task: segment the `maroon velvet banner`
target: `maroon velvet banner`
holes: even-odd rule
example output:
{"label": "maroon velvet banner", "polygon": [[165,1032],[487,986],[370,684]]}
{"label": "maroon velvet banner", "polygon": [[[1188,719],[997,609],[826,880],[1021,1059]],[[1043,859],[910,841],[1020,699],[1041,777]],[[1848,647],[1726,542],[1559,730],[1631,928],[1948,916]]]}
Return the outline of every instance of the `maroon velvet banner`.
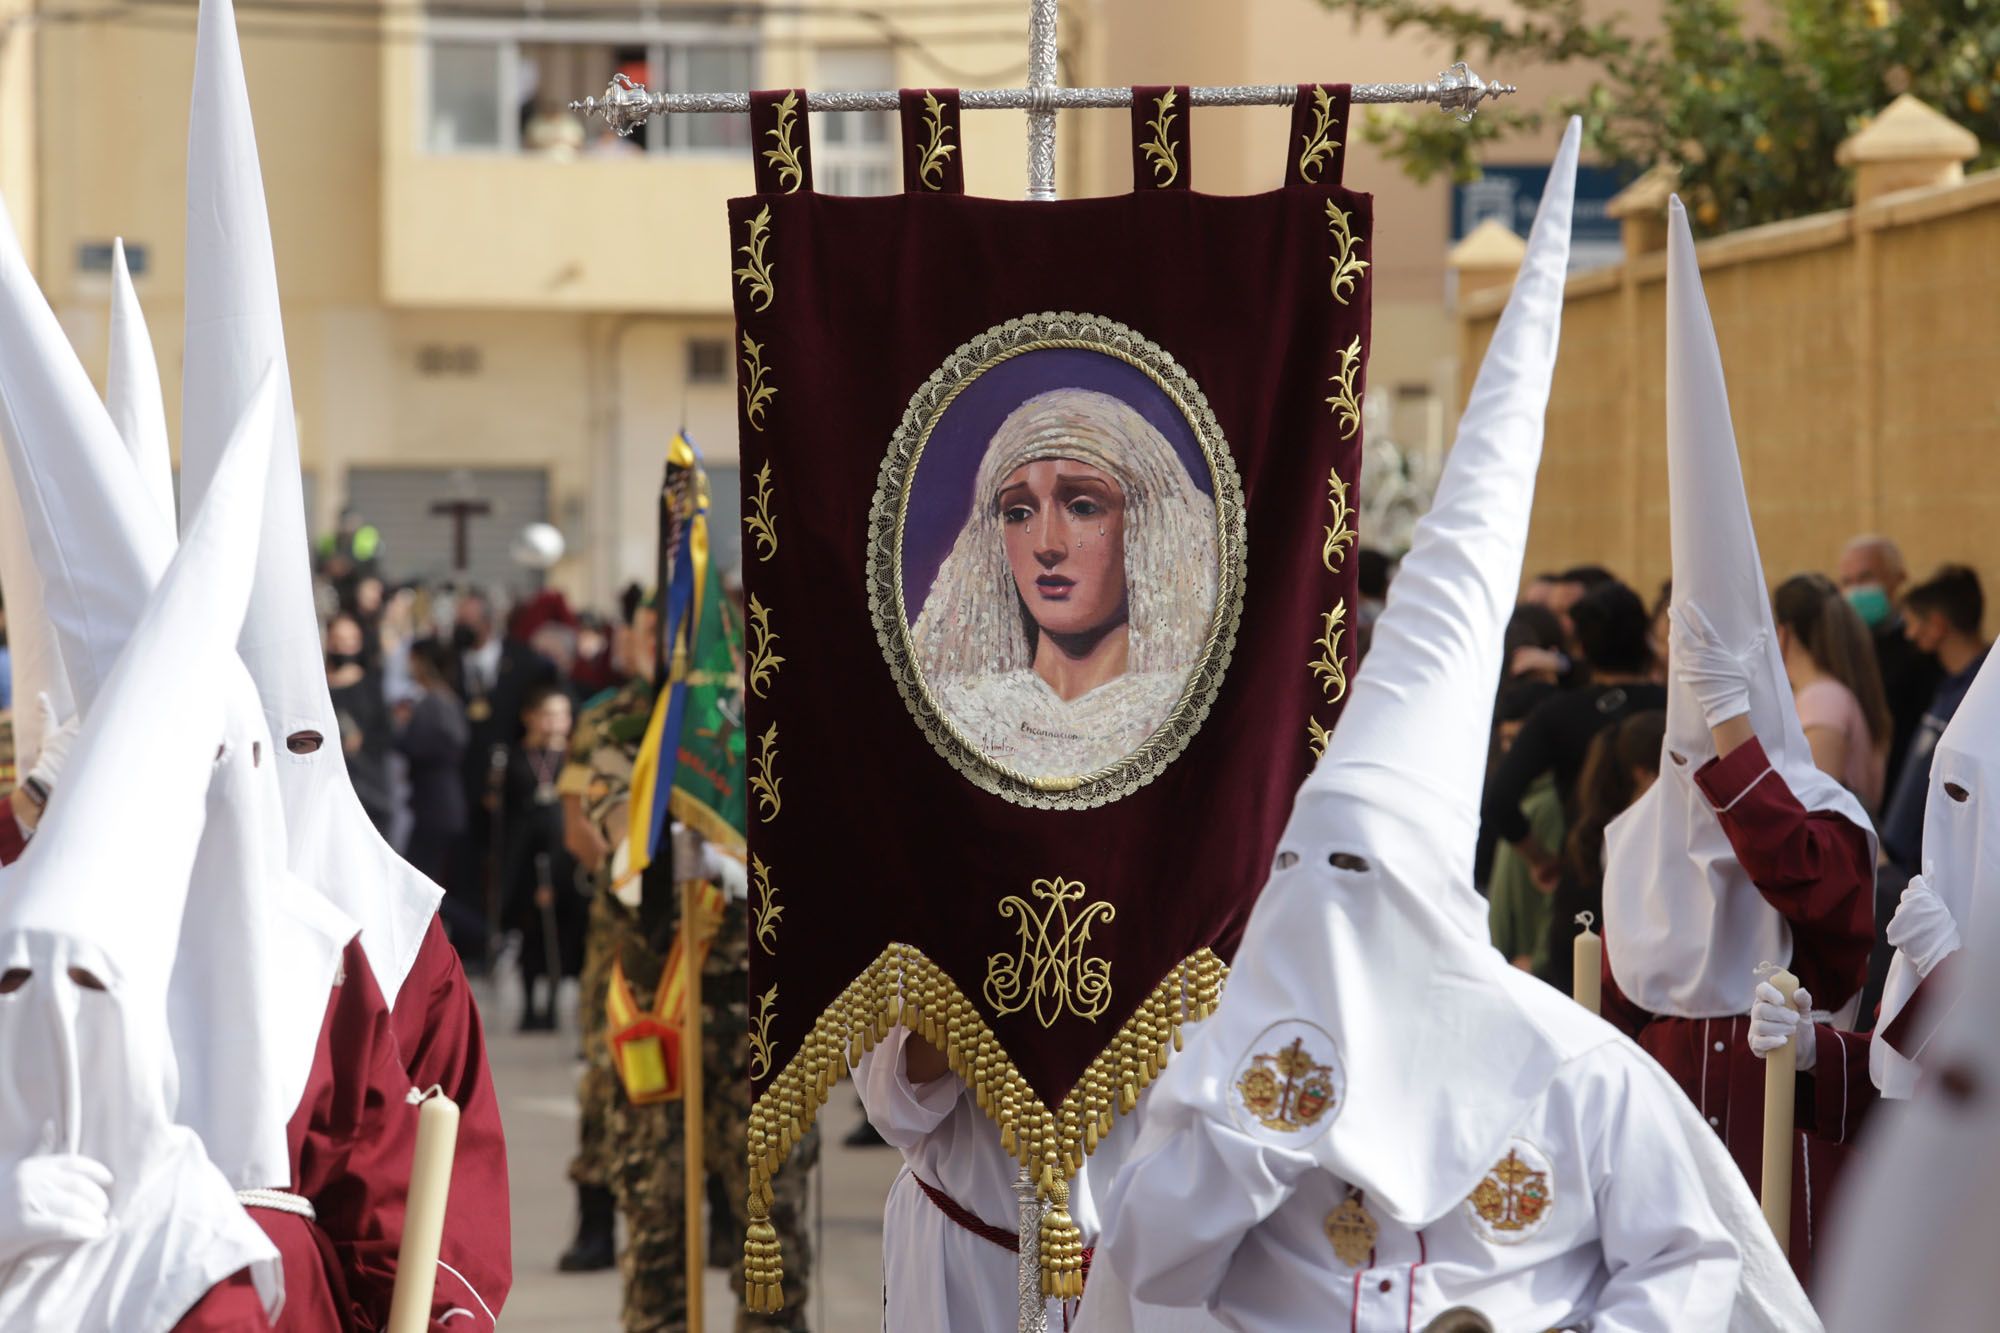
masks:
{"label": "maroon velvet banner", "polygon": [[[1232,950],[1353,665],[1353,524],[1369,321],[1371,198],[1338,185],[1347,90],[1307,86],[1297,115],[1307,139],[1270,147],[1292,184],[1247,198],[1188,191],[1186,90],[1151,89],[1134,120],[1136,191],[1048,204],[957,195],[961,153],[931,157],[944,190],[927,189],[919,151],[899,197],[828,197],[776,170],[807,160],[804,117],[759,98],[762,193],[729,204],[738,336],[745,554],[752,886],[753,1153],[775,1162],[846,1060],[901,1017],[949,1051],[1010,1131],[1048,1111],[1043,1135],[1017,1150],[1064,1168],[1103,1111],[1152,1077],[1202,975],[1187,964]],[[956,97],[904,99],[911,144],[956,139]]]}

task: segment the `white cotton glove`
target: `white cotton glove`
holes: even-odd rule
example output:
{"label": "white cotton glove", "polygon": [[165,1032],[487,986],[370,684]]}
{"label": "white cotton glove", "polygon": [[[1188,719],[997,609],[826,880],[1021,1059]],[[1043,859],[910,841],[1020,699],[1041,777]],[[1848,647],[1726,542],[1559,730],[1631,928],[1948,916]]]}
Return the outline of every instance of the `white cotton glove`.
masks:
{"label": "white cotton glove", "polygon": [[720,886],[728,898],[734,901],[745,901],[748,896],[747,872],[743,863],[719,851],[714,844],[703,841],[701,846],[700,877]]}
{"label": "white cotton glove", "polygon": [[1750,712],[1750,662],[1763,645],[1763,630],[1741,650],[1726,644],[1700,607],[1688,602],[1670,608],[1672,670],[1695,693],[1710,729]]}
{"label": "white cotton glove", "polygon": [[45,792],[52,792],[80,727],[80,716],[73,716],[66,721],[60,720],[48,693],[38,694],[37,705],[42,716],[43,736],[40,750],[25,776],[38,782]]}
{"label": "white cotton glove", "polygon": [[1747,1039],[1751,1051],[1762,1060],[1796,1037],[1795,1069],[1799,1072],[1809,1072],[1816,1058],[1816,1043],[1808,1016],[1811,1010],[1811,995],[1802,987],[1796,993],[1797,1007],[1786,1003],[1780,992],[1768,981],[1761,981],[1755,989]]}
{"label": "white cotton glove", "polygon": [[10,1262],[42,1246],[80,1243],[104,1236],[109,1226],[111,1172],[101,1164],[84,1156],[51,1153],[24,1158],[0,1173],[0,1262]]}
{"label": "white cotton glove", "polygon": [[1911,877],[1885,933],[1887,942],[1905,954],[1921,977],[1928,976],[1938,963],[1961,946],[1960,934],[1950,912],[1921,875]]}

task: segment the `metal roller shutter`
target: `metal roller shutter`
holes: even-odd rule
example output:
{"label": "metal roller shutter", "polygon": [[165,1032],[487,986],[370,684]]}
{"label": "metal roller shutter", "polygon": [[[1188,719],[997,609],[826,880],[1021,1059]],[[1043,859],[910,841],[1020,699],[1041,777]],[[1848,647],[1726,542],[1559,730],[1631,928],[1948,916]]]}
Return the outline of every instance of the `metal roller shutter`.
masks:
{"label": "metal roller shutter", "polygon": [[347,504],[378,529],[383,540],[379,564],[391,581],[421,580],[434,583],[451,578],[454,529],[453,519],[432,512],[433,503],[459,498],[480,499],[491,506],[491,512],[468,520],[468,573],[475,582],[498,591],[522,591],[539,584],[539,578],[512,562],[508,549],[526,524],[549,520],[548,477],[545,469],[523,468],[452,469],[356,467],[347,471]]}

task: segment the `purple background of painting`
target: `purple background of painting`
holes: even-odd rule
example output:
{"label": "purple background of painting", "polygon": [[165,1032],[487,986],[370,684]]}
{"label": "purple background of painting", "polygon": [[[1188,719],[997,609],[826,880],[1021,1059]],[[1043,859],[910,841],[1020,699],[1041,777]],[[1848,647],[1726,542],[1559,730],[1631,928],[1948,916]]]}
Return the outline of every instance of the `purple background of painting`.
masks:
{"label": "purple background of painting", "polygon": [[1119,358],[1083,349],[1055,348],[1024,353],[987,370],[965,387],[934,427],[917,468],[903,535],[905,619],[913,624],[941,566],[970,513],[977,470],[993,434],[1008,415],[1026,399],[1052,388],[1080,388],[1105,392],[1135,407],[1169,441],[1202,494],[1213,495],[1213,481],[1194,430],[1173,402],[1145,372]]}

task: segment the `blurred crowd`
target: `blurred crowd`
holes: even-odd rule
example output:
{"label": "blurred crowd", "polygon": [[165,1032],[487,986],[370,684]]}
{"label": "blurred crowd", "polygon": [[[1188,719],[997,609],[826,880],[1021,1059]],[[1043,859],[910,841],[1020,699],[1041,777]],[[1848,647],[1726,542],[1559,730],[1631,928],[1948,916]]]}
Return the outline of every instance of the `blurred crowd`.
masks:
{"label": "blurred crowd", "polygon": [[[1572,987],[1572,940],[1584,911],[1602,921],[1605,828],[1645,792],[1657,776],[1666,724],[1669,585],[1641,592],[1598,565],[1535,575],[1511,618],[1493,716],[1493,741],[1483,804],[1477,883],[1487,898],[1493,943],[1515,965],[1566,991]],[[1876,885],[1877,947],[1859,1013],[1872,1016],[1889,963],[1883,931],[1919,861],[1930,754],[1988,652],[1981,581],[1973,568],[1948,563],[1914,580],[1893,540],[1868,534],[1848,541],[1831,570],[1799,572],[1776,585],[1772,598],[1778,648],[1815,765],[1854,794],[1879,828],[1882,854]],[[1388,562],[1364,552],[1361,622],[1365,633],[1387,590]]]}
{"label": "blurred crowd", "polygon": [[[560,980],[579,976],[591,882],[567,841],[557,781],[567,759],[575,720],[586,704],[648,669],[652,648],[642,643],[641,588],[627,587],[612,612],[574,609],[560,591],[535,587],[516,589],[512,597],[462,581],[392,583],[382,575],[379,537],[359,516],[348,512],[315,551],[316,589],[321,607],[326,667],[348,770],[370,816],[406,858],[445,889],[443,920],[469,974],[484,975],[509,958],[524,987],[521,1029],[553,1031]],[[524,567],[524,583],[539,584],[539,575]]]}

